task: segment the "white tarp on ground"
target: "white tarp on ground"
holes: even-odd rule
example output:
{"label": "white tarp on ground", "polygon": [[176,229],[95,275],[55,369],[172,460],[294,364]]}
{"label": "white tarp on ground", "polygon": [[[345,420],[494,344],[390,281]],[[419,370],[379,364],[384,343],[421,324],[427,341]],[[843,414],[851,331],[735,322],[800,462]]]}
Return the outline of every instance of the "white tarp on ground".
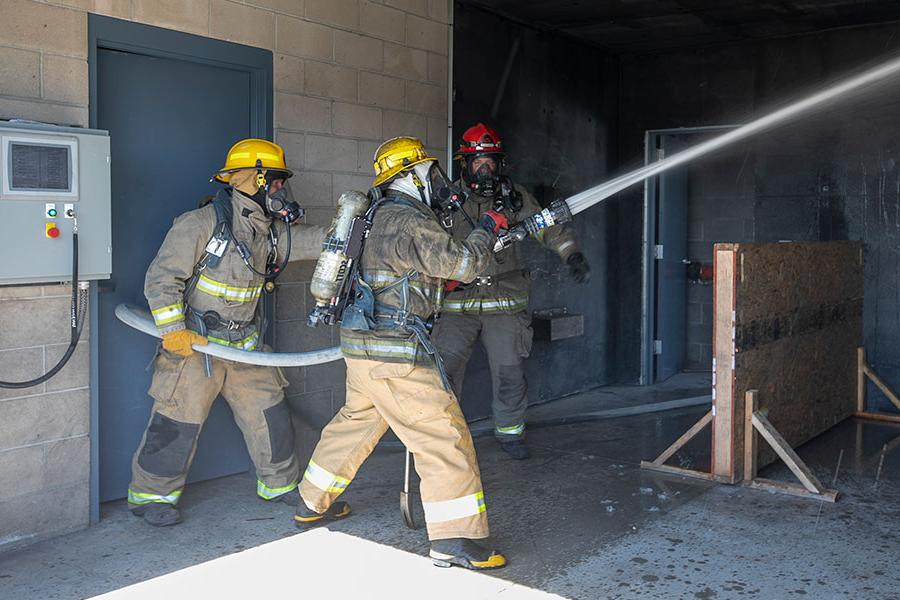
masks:
{"label": "white tarp on ground", "polygon": [[444,569],[433,566],[428,558],[327,529],[317,529],[197,565],[95,597],[104,600],[153,600],[183,598],[213,598],[218,600],[263,598],[267,597],[300,598],[420,600],[478,600],[483,599],[550,600],[562,597],[516,584],[497,577],[502,571],[490,575],[457,568]]}

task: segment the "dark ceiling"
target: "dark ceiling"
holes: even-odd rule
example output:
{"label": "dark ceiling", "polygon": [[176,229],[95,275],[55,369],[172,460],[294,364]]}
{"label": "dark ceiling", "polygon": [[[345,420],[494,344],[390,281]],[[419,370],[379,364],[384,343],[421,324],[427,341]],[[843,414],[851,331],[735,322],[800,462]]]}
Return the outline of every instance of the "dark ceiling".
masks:
{"label": "dark ceiling", "polygon": [[775,36],[795,35],[832,28],[870,24],[900,19],[900,3],[896,0],[462,0],[467,4],[479,6],[497,14],[543,29],[561,32],[593,45],[624,53],[649,52],[670,48],[736,42]]}

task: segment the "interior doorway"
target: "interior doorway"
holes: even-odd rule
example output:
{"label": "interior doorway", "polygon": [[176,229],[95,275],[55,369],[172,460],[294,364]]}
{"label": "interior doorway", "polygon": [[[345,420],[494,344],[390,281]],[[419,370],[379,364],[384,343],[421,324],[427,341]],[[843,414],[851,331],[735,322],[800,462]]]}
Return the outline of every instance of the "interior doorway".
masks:
{"label": "interior doorway", "polygon": [[[196,207],[202,197],[215,193],[215,186],[208,181],[233,142],[246,137],[272,138],[272,52],[123,21],[90,15],[91,126],[111,132],[113,266],[111,279],[100,286],[92,340],[95,345],[97,398],[94,407],[94,496],[91,508],[96,512],[99,502],[125,497],[130,479],[131,461],[149,417],[152,400],[146,395],[152,373],[146,367],[154,355],[157,341],[119,323],[113,313],[119,302],[144,305],[143,284],[146,270],[176,216]],[[189,481],[198,481],[246,471],[250,465],[242,437],[227,405],[219,399],[214,406],[202,432]]]}
{"label": "interior doorway", "polygon": [[[711,269],[713,245],[718,242],[740,242],[753,240],[752,169],[746,170],[747,148],[729,150],[716,157],[674,168],[646,181],[644,205],[641,384],[646,385],[663,382],[684,371],[712,372],[712,289]],[[711,126],[707,127],[650,130],[645,133],[645,165],[655,162],[711,137],[728,131],[735,126]],[[747,203],[735,197],[747,194]],[[750,184],[749,192],[743,188]]]}

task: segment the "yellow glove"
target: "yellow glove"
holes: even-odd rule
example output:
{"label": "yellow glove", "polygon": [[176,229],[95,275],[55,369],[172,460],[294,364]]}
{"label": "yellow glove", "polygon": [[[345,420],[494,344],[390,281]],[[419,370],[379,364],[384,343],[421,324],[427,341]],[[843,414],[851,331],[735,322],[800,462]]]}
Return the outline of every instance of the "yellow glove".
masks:
{"label": "yellow glove", "polygon": [[206,337],[200,335],[188,329],[183,329],[162,335],[162,345],[164,349],[180,356],[187,357],[194,353],[192,344],[207,345],[208,341]]}

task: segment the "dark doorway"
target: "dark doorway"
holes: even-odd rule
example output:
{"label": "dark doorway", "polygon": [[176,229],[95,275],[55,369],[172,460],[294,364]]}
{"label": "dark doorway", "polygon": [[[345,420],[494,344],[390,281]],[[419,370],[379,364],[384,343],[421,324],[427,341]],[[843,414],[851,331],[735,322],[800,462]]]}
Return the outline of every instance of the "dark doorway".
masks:
{"label": "dark doorway", "polygon": [[[271,52],[91,15],[91,126],[110,131],[112,162],[113,275],[99,290],[96,338],[99,344],[97,441],[99,453],[99,502],[125,497],[130,479],[130,463],[150,414],[152,401],[146,393],[152,373],[146,368],[155,353],[156,341],[117,322],[114,307],[123,302],[145,306],[143,287],[145,273],[175,216],[196,207],[201,198],[216,191],[208,178],[219,167],[229,146],[243,137],[271,137]],[[240,433],[225,402],[217,401],[203,430],[189,481],[198,481],[245,471],[251,466]]]}

